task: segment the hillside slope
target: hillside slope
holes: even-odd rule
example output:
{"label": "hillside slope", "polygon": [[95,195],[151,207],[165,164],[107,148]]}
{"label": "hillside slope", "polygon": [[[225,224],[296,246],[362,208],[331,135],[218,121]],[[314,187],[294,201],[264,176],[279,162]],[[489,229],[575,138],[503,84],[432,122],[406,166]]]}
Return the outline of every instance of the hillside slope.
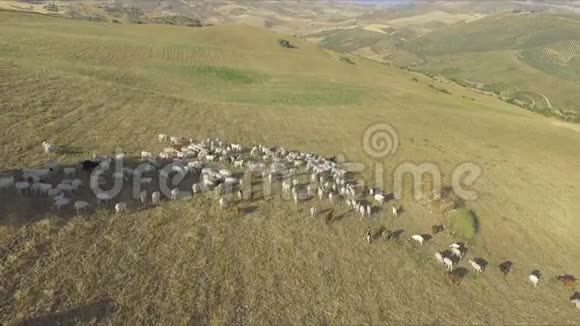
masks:
{"label": "hillside slope", "polygon": [[[45,199],[0,190],[0,322],[158,324],[311,324],[316,323],[577,324],[579,313],[568,300],[574,291],[553,280],[557,274],[580,275],[580,247],[577,236],[580,187],[579,160],[580,133],[538,115],[461,87],[434,85],[432,80],[370,61],[354,58],[354,65],[340,60],[339,56],[300,39],[283,36],[297,47],[290,49],[278,46],[280,36],[260,28],[238,25],[192,28],[175,26],[100,24],[0,11],[0,176],[22,167],[41,166],[54,159],[62,165],[73,164],[96,153],[110,153],[118,147],[137,157],[142,150],[161,151],[166,145],[157,142],[158,133],[201,138],[218,137],[248,145],[260,143],[332,156],[342,154],[349,160],[366,164],[361,175],[370,180],[377,162],[384,166],[385,192],[393,192],[393,171],[403,162],[431,162],[438,165],[448,186],[453,168],[466,161],[479,165],[484,172],[473,188],[480,198],[464,204],[477,215],[480,230],[468,243],[468,258],[485,258],[490,264],[481,276],[469,271],[460,287],[450,287],[433,255],[458,239],[446,231],[419,247],[405,240],[412,234],[429,233],[432,225],[447,221],[428,202],[414,200],[406,187],[404,198],[393,203],[405,208],[401,219],[392,219],[389,204],[372,218],[360,219],[342,203],[335,205],[335,219],[309,218],[309,207],[331,208],[329,202],[314,200],[296,205],[277,196],[270,199],[256,198],[244,204],[248,214],[238,217],[222,210],[209,196],[145,207],[125,194],[131,210],[117,216],[106,205],[84,217],[75,217],[71,207],[57,213]],[[366,154],[361,141],[367,126],[384,121],[398,130],[399,146],[396,154],[377,160]],[[403,230],[399,241],[378,239],[369,245],[363,237],[367,229]],[[39,146],[44,139],[65,147],[65,152],[47,156]],[[536,268],[545,275],[538,288],[529,287],[527,276]],[[505,260],[514,261],[514,271],[505,278],[496,267]],[[94,196],[87,190],[81,194],[94,206]]]}

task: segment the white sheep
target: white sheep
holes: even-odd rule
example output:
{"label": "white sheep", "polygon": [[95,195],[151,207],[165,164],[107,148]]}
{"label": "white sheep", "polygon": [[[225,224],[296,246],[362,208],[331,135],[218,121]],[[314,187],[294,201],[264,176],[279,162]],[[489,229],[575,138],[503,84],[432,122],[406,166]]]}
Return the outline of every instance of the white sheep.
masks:
{"label": "white sheep", "polygon": [[436,252],[434,255],[438,262],[443,265],[444,263],[442,254],[440,252]]}
{"label": "white sheep", "polygon": [[372,207],[369,205],[367,205],[366,208],[366,212],[367,216],[371,216],[372,211]]}
{"label": "white sheep", "polygon": [[18,194],[22,196],[24,191],[29,190],[31,185],[27,182],[16,182],[15,184],[15,188]]}
{"label": "white sheep", "polygon": [[56,188],[51,188],[53,189],[48,190],[47,194],[49,197],[53,197],[57,196],[61,194],[61,191],[60,190]]}
{"label": "white sheep", "polygon": [[375,194],[373,197],[377,203],[380,203],[378,204],[382,205],[384,204],[385,196],[381,194]]}
{"label": "white sheep", "polygon": [[88,202],[84,201],[76,201],[75,200],[74,207],[76,211],[77,215],[80,215],[80,211],[86,211],[86,208],[87,210],[89,206]]}
{"label": "white sheep", "polygon": [[318,188],[318,194],[319,200],[322,200],[324,196],[324,190],[323,192],[322,188]]}
{"label": "white sheep", "polygon": [[417,242],[422,246],[424,242],[424,240],[423,236],[417,234],[412,236],[411,237],[409,240],[413,240]]}
{"label": "white sheep", "polygon": [[237,168],[242,168],[244,163],[244,161],[242,160],[238,160],[234,161],[234,167]]}
{"label": "white sheep", "polygon": [[364,205],[360,205],[359,208],[359,212],[361,215],[361,217],[364,217],[366,212],[365,206]]}
{"label": "white sheep", "polygon": [[220,198],[218,202],[221,209],[224,209],[227,205],[228,204],[226,199],[222,197],[223,198]]}
{"label": "white sheep", "polygon": [[12,188],[14,185],[14,176],[9,176],[11,177],[4,177],[0,178],[0,190],[4,190]]}
{"label": "white sheep", "polygon": [[368,243],[370,244],[371,243],[372,235],[370,227],[367,230],[366,236],[367,242]]}
{"label": "white sheep", "polygon": [[462,248],[462,245],[458,243],[453,243],[448,247],[458,249]]}
{"label": "white sheep", "polygon": [[177,188],[175,188],[171,190],[171,199],[173,200],[177,200],[177,199],[179,195],[179,189]]}
{"label": "white sheep", "polygon": [[153,158],[153,154],[150,152],[146,151],[142,151],[141,154],[141,160],[147,160]]}
{"label": "white sheep", "polygon": [[120,214],[122,212],[126,212],[127,208],[127,204],[123,202],[120,202],[115,204],[115,210],[116,214]]}
{"label": "white sheep", "polygon": [[538,284],[540,279],[537,275],[533,274],[530,274],[529,277],[529,282],[535,287],[537,287]]}
{"label": "white sheep", "polygon": [[76,168],[72,167],[66,167],[68,168],[64,168],[63,170],[65,178],[71,178],[75,177],[76,173]]}
{"label": "white sheep", "polygon": [[49,143],[45,141],[43,141],[42,145],[45,152],[48,153],[54,153],[58,151],[58,147],[56,145]]}
{"label": "white sheep", "polygon": [[576,308],[580,309],[580,299],[578,298],[574,298],[570,300],[572,304],[576,306]]}
{"label": "white sheep", "polygon": [[158,140],[161,142],[167,142],[169,139],[168,135],[164,134],[159,134],[158,136]]}
{"label": "white sheep", "polygon": [[72,185],[70,184],[65,184],[61,183],[56,186],[57,190],[58,189],[65,193],[72,193],[73,189]]}
{"label": "white sheep", "polygon": [[57,209],[58,210],[60,210],[60,208],[69,204],[70,202],[69,198],[61,197],[56,198],[55,196],[54,205]]}
{"label": "white sheep", "polygon": [[193,194],[196,194],[200,192],[200,185],[197,183],[196,183],[192,185],[192,190]]}
{"label": "white sheep", "polygon": [[76,179],[72,181],[71,185],[74,192],[78,192],[79,188],[81,187],[83,183],[82,180],[78,179]]}
{"label": "white sheep", "polygon": [[146,204],[148,194],[146,193],[148,192],[144,190],[140,192],[140,199],[142,203],[142,204]]}
{"label": "white sheep", "polygon": [[311,217],[316,217],[319,213],[319,209],[315,207],[311,207],[310,212]]}
{"label": "white sheep", "polygon": [[161,198],[161,193],[158,191],[156,191],[151,194],[152,199],[152,203],[153,205],[157,205],[160,204]]}
{"label": "white sheep", "polygon": [[482,272],[483,271],[483,267],[479,264],[476,262],[472,260],[469,260],[469,262],[471,266],[478,274]]}
{"label": "white sheep", "polygon": [[40,169],[32,168],[34,169],[28,168],[23,168],[22,171],[23,179],[27,180],[32,178],[33,182],[38,182],[45,179],[49,176],[53,169],[51,168]]}
{"label": "white sheep", "polygon": [[448,257],[444,257],[443,259],[443,263],[448,270],[451,271],[453,270],[453,265],[454,265],[453,261],[449,258]]}
{"label": "white sheep", "polygon": [[458,248],[452,247],[450,251],[451,251],[451,254],[457,257],[461,260],[463,258],[463,254],[461,250]]}
{"label": "white sheep", "polygon": [[397,218],[398,216],[398,208],[397,210],[396,206],[393,205],[392,210],[393,217]]}

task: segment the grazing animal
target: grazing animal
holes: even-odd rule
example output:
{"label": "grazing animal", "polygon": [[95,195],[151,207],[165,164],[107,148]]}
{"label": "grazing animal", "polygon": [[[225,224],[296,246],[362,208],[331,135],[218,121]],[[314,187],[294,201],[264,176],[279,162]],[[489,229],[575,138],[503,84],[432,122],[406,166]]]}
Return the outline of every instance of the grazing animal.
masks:
{"label": "grazing animal", "polygon": [[316,217],[319,213],[319,209],[315,207],[311,207],[310,212],[310,214],[312,218]]}
{"label": "grazing animal", "polygon": [[24,191],[30,189],[30,185],[31,186],[28,182],[16,182],[15,184],[15,188],[17,192],[20,196],[22,196]]}
{"label": "grazing animal", "polygon": [[167,142],[169,139],[169,137],[165,134],[159,134],[158,138],[160,142]]}
{"label": "grazing animal", "polygon": [[58,211],[60,208],[69,204],[70,202],[71,201],[67,198],[63,197],[58,197],[60,198],[55,198],[54,204]]}
{"label": "grazing animal", "polygon": [[463,254],[461,250],[462,249],[455,248],[451,248],[451,250],[450,250],[452,255],[458,257],[461,261],[463,257]]}
{"label": "grazing animal", "polygon": [[43,141],[42,145],[45,152],[48,153],[54,153],[58,151],[58,147],[56,145],[49,143],[45,141]]}
{"label": "grazing animal", "polygon": [[221,197],[223,198],[220,198],[218,202],[221,209],[223,209],[227,206],[227,202],[225,198]]}
{"label": "grazing animal", "polygon": [[64,175],[67,178],[71,178],[75,176],[76,174],[76,168],[70,167],[68,167],[63,169]]}
{"label": "grazing animal", "polygon": [[115,204],[115,210],[116,214],[120,214],[122,212],[126,212],[127,210],[127,204],[123,202],[120,202]]}
{"label": "grazing animal", "polygon": [[384,204],[385,196],[381,194],[374,194],[373,198],[381,205],[383,205]]}
{"label": "grazing animal", "polygon": [[530,274],[529,277],[529,282],[535,287],[537,287],[538,284],[540,279],[537,275],[533,274]]}
{"label": "grazing animal", "polygon": [[14,177],[12,176],[8,177],[1,177],[0,180],[0,190],[8,189],[14,186]]}
{"label": "grazing animal", "polygon": [[148,193],[147,195],[147,190],[146,192],[145,190],[140,192],[140,199],[142,203],[142,204],[146,204]]}
{"label": "grazing animal", "polygon": [[460,274],[453,271],[448,271],[446,275],[447,275],[447,278],[448,282],[452,284],[452,285],[459,286],[462,281],[463,277]]}
{"label": "grazing animal", "polygon": [[409,240],[413,240],[417,242],[422,246],[424,242],[424,240],[423,236],[419,235],[415,235],[411,236]]}
{"label": "grazing animal", "polygon": [[151,159],[153,158],[153,154],[151,152],[143,151],[141,153],[141,160],[146,160]]}
{"label": "grazing animal", "polygon": [[179,189],[177,188],[175,188],[171,190],[171,199],[173,200],[177,200],[177,199],[179,195]]}
{"label": "grazing animal", "polygon": [[369,205],[367,205],[366,208],[366,212],[367,216],[371,216],[372,210],[371,206]]}
{"label": "grazing animal", "polygon": [[89,204],[85,201],[75,201],[74,206],[74,207],[76,211],[77,215],[80,215],[80,211],[86,211],[86,210],[89,206]]}
{"label": "grazing animal", "polygon": [[443,263],[448,270],[451,271],[453,270],[453,261],[447,257],[444,257],[443,259]]}
{"label": "grazing animal", "polygon": [[464,246],[460,243],[453,243],[448,247],[453,248],[460,249]]}
{"label": "grazing animal", "polygon": [[444,226],[442,225],[433,225],[431,229],[432,230],[432,234],[435,235],[443,231],[444,230]]}
{"label": "grazing animal", "polygon": [[393,205],[392,210],[393,217],[396,218],[398,217],[398,208],[397,210],[396,206]]}
{"label": "grazing animal", "polygon": [[570,302],[574,305],[576,306],[576,308],[580,309],[580,294],[579,292],[575,292],[570,298]]}
{"label": "grazing animal", "polygon": [[366,212],[365,206],[361,205],[359,207],[359,212],[361,215],[361,217],[364,217]]}
{"label": "grazing animal", "polygon": [[156,191],[151,194],[152,199],[152,204],[155,205],[159,205],[161,201],[161,193],[158,191]]}
{"label": "grazing animal", "polygon": [[369,226],[366,233],[366,238],[368,243],[369,243],[370,245],[372,236],[371,229]]}
{"label": "grazing animal", "polygon": [[512,268],[512,264],[513,265],[510,261],[506,261],[499,265],[500,272],[501,271],[504,275],[504,277],[508,275]]}
{"label": "grazing animal", "polygon": [[200,185],[196,183],[197,184],[193,184],[192,187],[192,191],[194,194],[198,194],[196,193],[200,192]]}
{"label": "grazing animal", "polygon": [[574,288],[576,284],[577,279],[574,276],[570,275],[561,275],[557,277],[557,280],[562,282],[563,285],[568,286]]}
{"label": "grazing animal", "polygon": [[444,258],[442,254],[440,252],[436,252],[434,255],[438,262],[442,265],[444,264],[443,258]]}
{"label": "grazing animal", "polygon": [[[469,262],[471,266],[478,274],[482,272],[483,270],[482,266],[475,261],[473,260],[469,260]],[[454,247],[453,249],[455,249]]]}

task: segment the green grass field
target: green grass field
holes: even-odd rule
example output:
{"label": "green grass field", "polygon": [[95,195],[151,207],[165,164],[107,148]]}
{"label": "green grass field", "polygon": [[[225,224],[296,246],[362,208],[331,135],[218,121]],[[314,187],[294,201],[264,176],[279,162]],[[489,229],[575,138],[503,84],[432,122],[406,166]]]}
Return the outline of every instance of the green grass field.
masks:
{"label": "green grass field", "polygon": [[[447,77],[490,85],[502,85],[498,91],[503,93],[507,96],[519,92],[535,93],[544,100],[540,101],[525,100],[529,103],[538,103],[532,109],[541,111],[551,107],[558,110],[576,112],[580,110],[577,104],[579,99],[577,45],[580,40],[580,21],[563,16],[546,14],[503,14],[491,16],[471,22],[453,25],[407,42],[403,47],[421,57],[424,62],[412,68],[425,72],[442,74]],[[517,94],[511,98],[517,100],[522,96]]]}
{"label": "green grass field", "polygon": [[[430,232],[431,226],[447,219],[425,201],[416,202],[406,187],[405,196],[394,203],[405,207],[401,220],[394,221],[388,208],[371,219],[362,220],[337,204],[332,222],[308,218],[310,206],[327,208],[330,204],[316,200],[298,205],[277,197],[243,203],[249,212],[241,217],[220,211],[215,201],[202,197],[145,208],[132,200],[129,213],[115,216],[109,206],[84,217],[73,217],[72,209],[57,213],[42,199],[0,191],[0,324],[27,322],[76,324],[327,324],[578,324],[580,314],[568,300],[574,291],[553,280],[558,274],[580,275],[579,162],[580,131],[536,114],[460,87],[445,85],[451,96],[428,87],[432,80],[357,57],[355,66],[341,61],[340,56],[297,38],[285,37],[298,47],[290,50],[277,45],[280,36],[262,29],[239,25],[198,28],[157,25],[123,25],[91,23],[0,11],[0,174],[57,160],[62,165],[73,164],[95,153],[110,153],[118,146],[134,156],[142,150],[160,151],[164,146],[156,140],[159,133],[197,138],[218,137],[245,144],[262,143],[331,156],[341,154],[368,167],[361,175],[369,180],[376,160],[365,154],[361,139],[370,124],[387,121],[399,131],[399,148],[395,154],[379,161],[384,166],[385,192],[393,191],[393,170],[403,162],[434,162],[443,172],[444,183],[449,186],[452,169],[462,162],[474,162],[484,172],[473,188],[480,197],[465,204],[477,216],[478,228],[466,258],[480,257],[489,261],[488,270],[480,275],[470,272],[459,287],[450,287],[432,254],[456,240],[446,230],[420,247],[406,240],[413,234]],[[398,241],[378,239],[369,245],[364,238],[367,227],[405,230]],[[51,155],[42,152],[43,139],[75,150]],[[527,276],[536,268],[545,275],[536,290],[527,284]],[[496,267],[505,260],[514,261],[514,271],[505,278]]]}

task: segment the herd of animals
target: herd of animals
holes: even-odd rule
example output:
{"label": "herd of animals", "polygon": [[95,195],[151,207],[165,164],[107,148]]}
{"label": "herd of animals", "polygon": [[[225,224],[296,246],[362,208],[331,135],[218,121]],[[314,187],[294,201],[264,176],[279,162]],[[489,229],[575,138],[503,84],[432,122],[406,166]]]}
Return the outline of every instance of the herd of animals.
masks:
{"label": "herd of animals", "polygon": [[[0,176],[0,192],[14,189],[19,196],[43,196],[51,199],[55,209],[61,210],[72,204],[78,216],[92,207],[88,200],[72,200],[86,186],[80,178],[81,171],[90,174],[90,181],[104,187],[115,181],[132,181],[140,186],[135,198],[143,204],[159,205],[163,196],[159,190],[153,191],[153,179],[158,176],[159,184],[167,183],[171,176],[179,175],[181,180],[189,176],[195,181],[191,187],[191,192],[180,189],[178,184],[163,195],[174,201],[187,193],[193,196],[203,193],[211,194],[217,201],[221,209],[232,208],[237,214],[241,214],[240,203],[252,193],[252,182],[247,180],[248,175],[260,177],[263,184],[271,187],[274,182],[280,182],[283,194],[290,195],[296,205],[316,196],[321,200],[327,200],[334,206],[341,201],[362,218],[372,215],[373,211],[369,198],[381,207],[390,197],[378,189],[367,187],[350,178],[347,170],[333,158],[326,158],[320,155],[287,150],[283,147],[270,147],[258,144],[245,149],[241,144],[230,144],[218,139],[206,139],[199,142],[181,137],[171,137],[160,133],[158,141],[170,144],[158,155],[145,151],[141,152],[139,168],[124,167],[120,170],[111,169],[116,162],[127,159],[126,153],[117,153],[111,156],[94,155],[93,159],[80,162],[78,167],[64,167],[60,175],[60,168],[52,162],[43,168],[23,168],[13,175]],[[452,285],[459,286],[465,276],[457,266],[465,257],[468,249],[464,243],[451,243],[448,250],[434,253],[435,258],[446,270],[447,279]],[[488,263],[483,259],[477,258],[468,261],[469,265],[477,274],[485,272]],[[113,201],[116,197],[107,192],[93,192],[97,206]],[[557,280],[575,290],[577,280],[573,275],[557,275]],[[527,278],[532,287],[537,287],[543,278],[539,270],[534,270]],[[506,277],[514,266],[510,260],[499,265],[499,269]],[[127,211],[129,204],[118,200],[113,206],[117,214]],[[58,146],[44,141],[42,147],[46,153],[55,153],[59,150]],[[408,239],[422,246],[428,236],[416,234]],[[569,301],[580,310],[580,292],[574,292]],[[247,172],[240,176],[223,167],[229,165]],[[431,234],[435,235],[444,230],[444,225],[433,225]],[[309,212],[313,218],[322,212],[318,207],[311,207]],[[366,240],[370,244],[373,238],[370,226],[366,233]],[[400,212],[394,204],[391,212],[394,218],[398,218]],[[63,178],[55,185],[49,181],[59,177]],[[303,175],[309,176],[307,183],[301,183],[304,179]],[[164,162],[170,169],[161,168]]]}

